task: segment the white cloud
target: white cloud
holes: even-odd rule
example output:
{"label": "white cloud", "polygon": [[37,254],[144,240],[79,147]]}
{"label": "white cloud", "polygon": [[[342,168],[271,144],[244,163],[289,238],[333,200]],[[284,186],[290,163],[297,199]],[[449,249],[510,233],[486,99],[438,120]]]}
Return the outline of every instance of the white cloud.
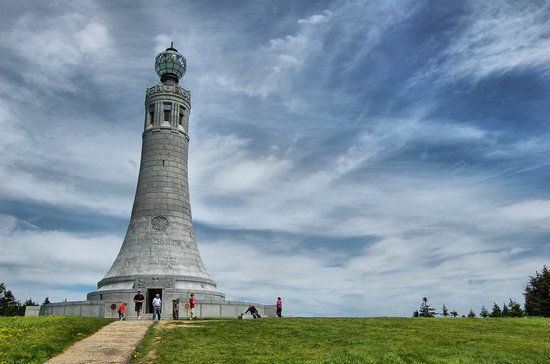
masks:
{"label": "white cloud", "polygon": [[[415,120],[384,119],[372,124],[370,130],[359,134],[343,152],[332,155],[319,151],[324,163],[312,171],[301,163],[301,150],[270,148],[264,156],[253,153],[254,141],[241,139],[234,135],[215,135],[201,136],[202,142],[194,146],[190,159],[190,178],[194,217],[204,223],[227,227],[249,229],[269,229],[296,232],[321,233],[331,235],[376,235],[399,234],[429,225],[467,222],[473,214],[484,220],[491,220],[489,209],[498,210],[499,202],[482,197],[492,185],[481,182],[489,176],[484,174],[461,176],[459,171],[414,171],[407,168],[407,174],[387,172],[371,174],[368,169],[376,170],[383,166],[384,160],[411,144],[473,142],[478,143],[484,133],[478,129],[419,119]],[[334,211],[346,210],[355,211],[354,216],[341,217]],[[363,169],[365,181],[344,178],[355,175]],[[216,200],[224,196],[232,199],[217,208]],[[470,202],[474,195],[477,203]]]}
{"label": "white cloud", "polygon": [[550,4],[546,3],[512,2],[480,2],[474,1],[469,3],[469,15],[460,23],[466,28],[452,39],[447,49],[438,56],[434,58],[410,81],[410,85],[414,85],[421,79],[427,80],[432,78],[439,82],[452,83],[464,79],[468,79],[476,82],[492,74],[502,74],[515,69],[532,68],[540,68],[550,71],[550,25],[547,20]]}
{"label": "white cloud", "polygon": [[498,4],[480,3],[474,2],[475,8],[471,18],[471,26],[460,38],[449,47],[444,56],[449,59],[454,59],[454,72],[460,76],[472,76],[483,77],[494,72],[505,72],[517,67],[526,67],[541,66],[550,69],[550,41],[547,37],[550,31],[550,26],[547,21],[547,15],[550,10],[550,3],[540,6],[526,3],[516,4],[512,3]]}
{"label": "white cloud", "polygon": [[5,234],[9,233],[15,229],[17,225],[17,220],[14,216],[2,214],[0,214],[0,233]]}
{"label": "white cloud", "polygon": [[[16,55],[24,66],[17,70],[17,75],[26,79],[32,87],[22,87],[8,79],[0,87],[0,91],[5,101],[0,103],[0,127],[6,132],[0,142],[0,178],[3,182],[0,186],[0,197],[9,199],[49,204],[65,208],[98,211],[112,215],[127,215],[131,204],[131,191],[124,197],[119,196],[121,185],[132,190],[138,170],[128,162],[128,155],[139,156],[139,129],[134,137],[128,137],[125,129],[112,121],[122,117],[118,113],[109,120],[100,120],[89,112],[70,113],[77,107],[70,102],[59,102],[60,94],[69,91],[87,99],[86,104],[95,97],[90,92],[97,84],[75,82],[70,78],[77,73],[84,73],[100,83],[115,68],[120,66],[129,67],[126,61],[114,56],[114,41],[106,24],[101,20],[97,9],[88,9],[89,4],[75,7],[67,6],[66,12],[48,18],[31,12],[14,19],[14,25],[5,33],[3,45],[10,55]],[[119,76],[107,78],[109,84],[116,83]],[[110,92],[103,90],[105,97]]]}
{"label": "white cloud", "polygon": [[36,86],[75,92],[77,88],[75,84],[67,81],[71,75],[85,67],[93,67],[100,66],[106,68],[114,53],[112,38],[105,24],[89,18],[84,14],[76,12],[63,14],[44,20],[44,17],[29,14],[21,16],[7,35],[4,46],[12,49],[14,53],[23,58],[31,66],[21,69],[22,76]]}
{"label": "white cloud", "polygon": [[107,29],[105,25],[100,23],[95,22],[91,22],[83,29],[75,34],[75,38],[77,41],[78,46],[81,51],[85,53],[93,53],[100,52],[108,48],[111,42],[110,36]]}
{"label": "white cloud", "polygon": [[[237,241],[225,240],[201,242],[200,246],[208,268],[218,284],[218,288],[226,293],[229,299],[254,299],[261,302],[271,302],[276,296],[282,296],[286,303],[287,314],[311,316],[320,315],[338,316],[345,315],[375,315],[408,316],[417,308],[422,296],[428,296],[438,310],[444,304],[465,314],[471,308],[477,311],[483,305],[489,305],[494,301],[501,303],[511,298],[522,302],[521,293],[525,283],[534,268],[542,265],[545,259],[535,258],[514,259],[521,250],[515,249],[487,250],[487,246],[474,239],[453,242],[453,246],[462,246],[462,255],[447,249],[450,244],[423,238],[416,238],[403,240],[391,238],[378,242],[342,265],[334,266],[332,254],[318,254],[314,251],[300,250],[291,253],[263,249],[261,242],[251,238]],[[293,242],[276,241],[271,243],[291,247]]]}
{"label": "white cloud", "polygon": [[509,205],[500,209],[501,216],[509,219],[516,223],[530,223],[548,229],[550,228],[550,200],[530,200]]}
{"label": "white cloud", "polygon": [[167,47],[168,48],[173,40],[168,35],[163,33],[164,34],[160,34],[155,37],[155,53],[157,54],[164,51]]}
{"label": "white cloud", "polygon": [[103,130],[98,123],[74,123],[57,119],[57,123],[50,127],[28,128],[27,119],[21,111],[14,113],[0,102],[0,126],[6,133],[0,142],[0,152],[3,156],[0,160],[0,196],[5,198],[43,203],[66,208],[100,212],[107,215],[127,216],[131,206],[132,191],[137,174],[137,166],[128,162],[128,156],[139,156],[138,140],[131,140],[131,137],[125,137],[123,131],[113,126]]}
{"label": "white cloud", "polygon": [[[267,302],[280,295],[285,299],[286,315],[402,315],[407,316],[417,307],[420,297],[427,295],[438,308],[444,303],[449,307],[465,313],[470,308],[478,309],[481,305],[504,301],[511,297],[521,302],[521,291],[529,274],[546,262],[543,257],[517,258],[525,250],[520,248],[497,248],[474,237],[466,237],[441,231],[439,237],[387,238],[368,246],[361,252],[338,265],[334,265],[334,253],[320,252],[313,246],[309,249],[295,249],[296,242],[280,240],[259,241],[252,237],[236,240],[220,239],[198,241],[207,267],[228,299]],[[25,223],[10,216],[0,215],[0,245],[4,254],[0,258],[0,274],[20,299],[30,297],[41,301],[46,295],[55,301],[66,299],[79,300],[84,299],[84,293],[78,293],[73,287],[78,285],[93,286],[101,279],[114,259],[122,240],[121,236],[103,235],[95,236],[27,229]]]}
{"label": "white cloud", "polygon": [[0,273],[1,281],[6,282],[7,286],[12,289],[18,298],[25,299],[29,296],[39,301],[48,296],[53,300],[61,301],[66,298],[81,300],[86,298],[84,294],[70,288],[78,285],[94,286],[101,280],[114,260],[122,241],[122,237],[110,235],[82,235],[59,231],[43,231],[35,228],[29,229],[29,224],[8,215],[0,215],[0,247],[2,251],[0,255]]}
{"label": "white cloud", "polygon": [[283,171],[288,169],[288,164],[284,161],[279,160],[272,156],[258,160],[247,160],[241,161],[236,164],[229,165],[217,174],[216,178],[213,182],[213,187],[214,185],[221,194],[225,193],[229,194],[233,192],[249,192],[267,184],[272,177],[276,177]]}
{"label": "white cloud", "polygon": [[[333,14],[327,10],[320,15],[315,15],[307,19],[299,19],[299,29],[293,33],[270,39],[253,50],[248,49],[245,53],[237,53],[231,57],[238,57],[234,64],[227,63],[226,55],[220,55],[219,60],[214,66],[213,73],[211,68],[205,77],[201,80],[201,84],[210,87],[212,82],[224,90],[250,96],[265,98],[276,95],[291,99],[295,96],[285,95],[292,86],[293,79],[303,68],[307,66],[312,56],[321,52],[324,35],[329,29],[311,28],[308,24],[319,24],[327,21]],[[219,45],[212,51],[219,52]],[[163,34],[161,40],[168,40]],[[202,44],[195,45],[202,48]],[[252,68],[255,72],[249,72]]]}
{"label": "white cloud", "polygon": [[289,171],[291,163],[274,155],[262,156],[251,155],[245,146],[251,142],[230,135],[225,137],[217,135],[211,135],[206,141],[195,147],[193,156],[190,160],[190,174],[195,186],[208,186],[207,193],[218,195],[231,195],[237,193],[246,194],[257,193],[261,191],[270,192],[265,188],[270,186],[272,180]]}
{"label": "white cloud", "polygon": [[309,17],[303,19],[299,19],[298,22],[300,24],[318,24],[326,22],[330,19],[332,15],[333,15],[331,11],[327,10],[325,10],[320,14],[316,14]]}

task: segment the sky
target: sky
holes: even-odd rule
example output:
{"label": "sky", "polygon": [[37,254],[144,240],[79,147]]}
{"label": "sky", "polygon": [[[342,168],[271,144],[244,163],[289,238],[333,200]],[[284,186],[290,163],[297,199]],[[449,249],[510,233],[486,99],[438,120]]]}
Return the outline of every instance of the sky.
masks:
{"label": "sky", "polygon": [[179,85],[191,91],[189,172],[191,204],[197,242],[206,267],[227,299],[271,303],[280,295],[285,302],[285,314],[299,316],[410,316],[425,296],[438,311],[444,305],[462,314],[511,299],[521,302],[528,278],[550,261],[550,143],[550,3],[543,1],[397,1],[171,1],[51,1],[2,1],[0,5],[0,277],[19,299],[83,300],[108,271],[122,243],[130,215],[138,174],[146,88],[159,81],[154,69],[154,56],[172,43],[187,58],[187,72]]}

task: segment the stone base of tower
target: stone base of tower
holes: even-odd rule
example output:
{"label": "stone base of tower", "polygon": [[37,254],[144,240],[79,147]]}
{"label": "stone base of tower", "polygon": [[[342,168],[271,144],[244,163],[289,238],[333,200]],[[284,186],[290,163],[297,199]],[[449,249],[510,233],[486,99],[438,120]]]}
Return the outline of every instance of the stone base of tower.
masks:
{"label": "stone base of tower", "polygon": [[127,303],[126,319],[137,319],[137,315],[135,310],[134,297],[139,289],[145,297],[142,312],[143,319],[152,319],[151,303],[156,294],[160,295],[162,302],[162,319],[173,319],[174,306],[178,307],[179,319],[184,319],[190,316],[188,303],[191,293],[195,295],[196,305],[194,315],[199,318],[238,318],[252,304],[256,307],[262,317],[276,317],[276,309],[274,305],[265,305],[256,303],[233,301],[226,301],[223,293],[216,291],[216,283],[208,278],[192,276],[156,275],[137,275],[133,276],[121,276],[106,278],[99,282],[97,290],[89,293],[86,301],[63,302],[47,304],[40,307],[40,315],[69,315],[118,319],[118,308],[123,303]]}
{"label": "stone base of tower", "polygon": [[[224,301],[225,297],[223,293],[220,292],[191,290],[170,290],[170,291],[158,289],[146,289],[141,291],[145,298],[145,302],[150,302],[155,296],[155,294],[159,293],[163,302],[170,302],[176,299],[188,299],[191,293],[194,293],[196,300],[209,301]],[[107,301],[133,303],[133,299],[137,292],[136,290],[111,290],[107,291],[95,291],[87,294],[87,301]]]}
{"label": "stone base of tower", "polygon": [[40,315],[69,315],[118,319],[118,308],[123,302],[127,304],[126,319],[138,319],[133,299],[139,289],[145,297],[142,312],[143,319],[152,319],[152,313],[151,303],[156,294],[161,295],[162,305],[162,319],[173,319],[174,305],[178,307],[179,319],[187,319],[190,315],[188,301],[192,292],[195,296],[196,304],[194,315],[199,318],[238,318],[252,303],[263,317],[274,317],[276,313],[275,305],[266,305],[255,303],[232,301],[226,301],[223,293],[213,290],[217,287],[214,282],[205,278],[181,276],[155,276],[140,275],[136,276],[124,276],[104,279],[98,283],[98,289],[87,294],[87,300],[46,304],[40,307]]}
{"label": "stone base of tower", "polygon": [[139,289],[145,297],[147,302],[151,301],[158,292],[163,300],[171,300],[184,297],[189,297],[190,293],[194,293],[196,299],[205,300],[225,300],[225,294],[216,291],[216,285],[214,281],[210,279],[201,277],[191,276],[157,275],[133,275],[129,276],[121,276],[106,278],[98,282],[98,289],[88,294],[87,300],[99,300],[112,299],[119,300],[127,297],[128,294],[132,294],[131,299],[127,302],[133,302],[133,297]]}
{"label": "stone base of tower", "polygon": [[[95,300],[52,303],[40,306],[40,316],[57,315],[64,315],[107,318],[118,319],[118,308],[123,301],[129,304],[126,313],[127,320],[133,320],[137,319],[136,313],[134,309],[133,299],[134,293],[131,294],[132,300],[127,299],[131,295],[121,292],[119,296],[120,300]],[[216,300],[211,301],[205,300],[197,300],[194,312],[194,316],[198,318],[232,318],[237,319],[252,303],[257,309],[262,317],[276,317],[276,309],[275,305],[266,305],[255,303],[234,301]],[[172,302],[163,300],[162,320],[173,320]],[[178,305],[179,319],[187,319],[189,316],[189,309],[186,305],[187,301],[180,298]],[[152,318],[152,313],[142,313],[142,318],[147,320]],[[110,298],[116,298],[114,295]]]}

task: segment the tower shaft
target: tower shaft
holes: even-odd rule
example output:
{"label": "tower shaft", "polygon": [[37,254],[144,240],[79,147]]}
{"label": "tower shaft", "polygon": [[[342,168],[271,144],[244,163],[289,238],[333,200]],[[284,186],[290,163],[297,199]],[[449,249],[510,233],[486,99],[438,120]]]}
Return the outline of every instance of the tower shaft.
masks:
{"label": "tower shaft", "polygon": [[[193,230],[189,195],[188,178],[189,114],[191,106],[190,93],[179,86],[177,74],[161,77],[162,81],[146,90],[144,127],[139,175],[131,217],[121,249],[112,266],[104,277],[98,284],[98,290],[89,294],[88,299],[104,299],[108,297],[121,296],[139,289],[144,292],[156,293],[160,291],[167,297],[194,292],[199,299],[224,300],[224,294],[215,291],[216,285],[207,272],[197,246]],[[161,62],[173,61],[174,52],[170,52]]]}

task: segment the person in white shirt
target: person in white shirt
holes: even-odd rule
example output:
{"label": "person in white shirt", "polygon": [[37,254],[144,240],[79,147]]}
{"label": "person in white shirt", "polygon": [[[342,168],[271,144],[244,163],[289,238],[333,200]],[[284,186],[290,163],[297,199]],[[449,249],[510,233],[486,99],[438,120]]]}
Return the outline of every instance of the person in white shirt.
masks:
{"label": "person in white shirt", "polygon": [[158,319],[160,322],[161,316],[161,312],[162,302],[159,294],[156,294],[156,295],[152,302],[153,310],[153,320],[155,320],[155,316],[158,315]]}

